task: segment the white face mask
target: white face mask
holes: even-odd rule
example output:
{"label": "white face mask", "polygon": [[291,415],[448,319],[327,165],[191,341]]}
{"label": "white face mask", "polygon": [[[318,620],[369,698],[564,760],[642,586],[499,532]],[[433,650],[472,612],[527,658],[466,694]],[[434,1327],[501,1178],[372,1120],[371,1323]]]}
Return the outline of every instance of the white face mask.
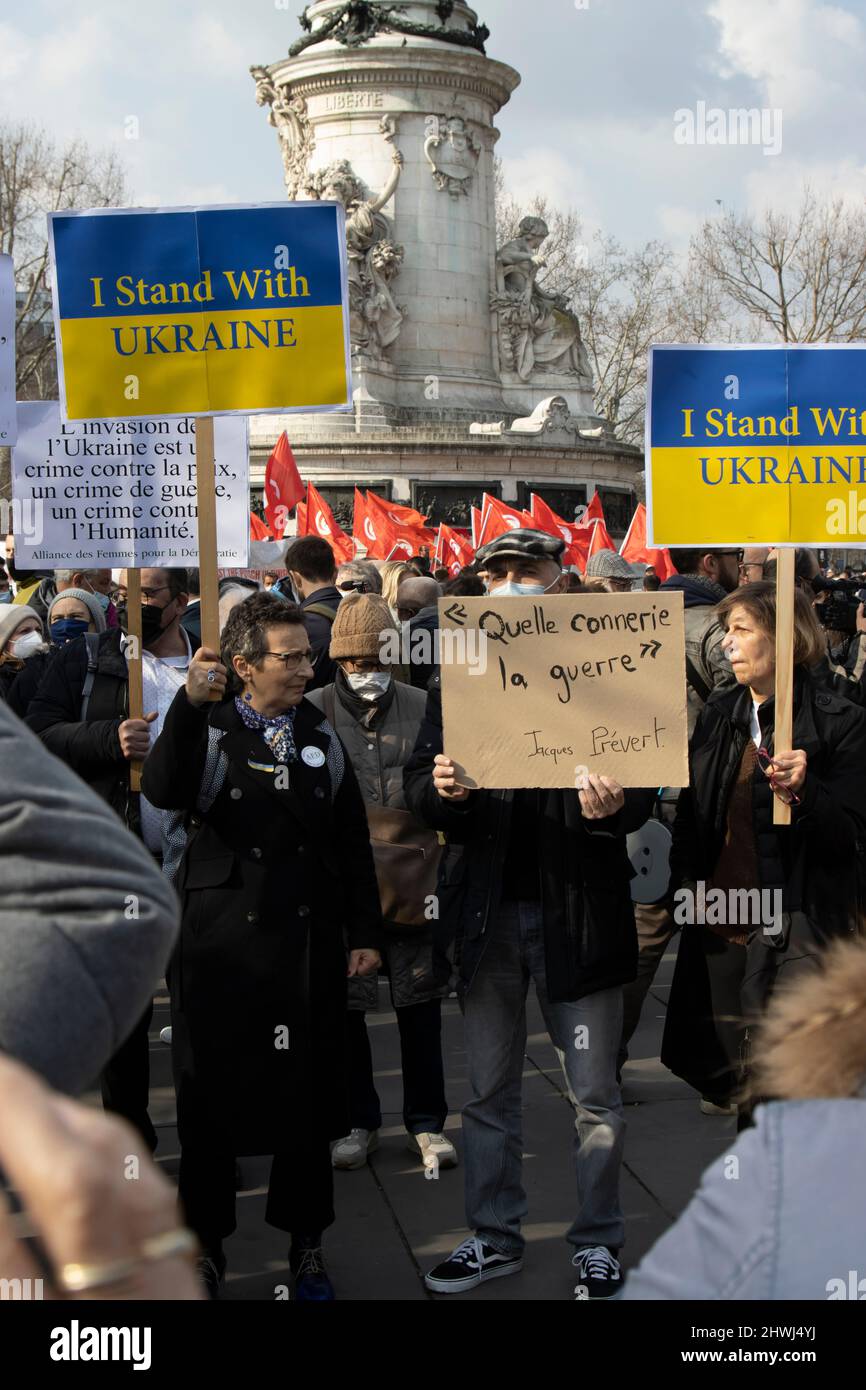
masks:
{"label": "white face mask", "polygon": [[543,595],[553,588],[557,581],[546,587],[540,583],[521,583],[508,580],[504,581],[493,580],[488,583],[487,590],[488,594],[497,598],[511,596],[530,596]]}
{"label": "white face mask", "polygon": [[42,637],[38,631],[30,631],[10,643],[10,650],[15,657],[23,660],[36,653],[45,649],[45,644]]}
{"label": "white face mask", "polygon": [[346,678],[353,692],[363,700],[373,701],[386,692],[392,680],[391,674],[384,672],[373,672],[369,673],[355,673],[347,674]]}

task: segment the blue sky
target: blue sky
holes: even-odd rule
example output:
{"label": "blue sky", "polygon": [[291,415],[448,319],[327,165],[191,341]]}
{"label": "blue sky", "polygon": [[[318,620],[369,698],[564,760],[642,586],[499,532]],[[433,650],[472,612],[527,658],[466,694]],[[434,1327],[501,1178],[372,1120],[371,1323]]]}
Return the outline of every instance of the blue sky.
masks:
{"label": "blue sky", "polygon": [[[518,197],[544,192],[554,203],[581,212],[588,232],[600,227],[632,245],[656,235],[682,246],[700,221],[724,205],[782,208],[796,202],[805,178],[821,193],[863,198],[866,182],[866,0],[592,0],[478,1],[478,14],[491,30],[487,53],[517,67],[524,80],[498,118],[507,181]],[[276,61],[300,33],[296,16],[301,0],[279,9],[274,0],[215,0],[206,5],[159,0],[120,6],[116,0],[33,0],[13,14],[0,11],[0,70],[5,112],[38,121],[59,138],[74,134],[119,148],[136,203],[153,205],[269,200],[284,196],[276,136],[255,102],[249,65]],[[782,112],[782,153],[770,157],[754,146],[684,146],[674,142],[674,112],[701,102],[721,107],[765,106]],[[124,121],[138,117],[140,139],[124,139]]]}

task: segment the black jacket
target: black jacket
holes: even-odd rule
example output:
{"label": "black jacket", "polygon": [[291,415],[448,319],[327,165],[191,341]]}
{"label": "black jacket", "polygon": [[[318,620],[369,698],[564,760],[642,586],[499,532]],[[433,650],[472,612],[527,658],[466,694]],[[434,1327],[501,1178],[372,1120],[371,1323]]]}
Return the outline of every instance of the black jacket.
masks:
{"label": "black jacket", "polygon": [[[748,947],[744,1004],[757,1008],[766,1000],[780,967],[812,958],[827,940],[859,931],[864,907],[860,883],[866,827],[866,712],[800,670],[796,673],[792,747],[807,752],[807,772],[800,805],[793,807],[791,827],[773,826],[773,795],[765,774],[757,766],[752,781],[753,816],[761,888],[781,891],[783,916],[780,932],[757,930]],[[690,745],[690,786],[682,792],[678,804],[672,853],[672,885],[711,879],[723,845],[730,794],[750,734],[751,696],[747,687],[717,690],[703,709]],[[775,701],[771,698],[760,705],[759,716],[765,746],[772,750]]]}
{"label": "black jacket", "polygon": [[[635,979],[638,946],[629,884],[633,874],[626,850],[626,834],[642,825],[651,812],[655,791],[626,790],[624,809],[612,818],[592,822],[582,817],[577,790],[539,790],[540,815],[536,843],[525,850],[539,858],[543,912],[547,990],[552,1002],[570,1001]],[[468,989],[479,966],[500,902],[504,863],[508,847],[513,792],[506,790],[473,791],[463,803],[449,803],[438,796],[432,780],[433,757],[443,751],[440,675],[431,679],[424,721],[403,777],[407,804],[419,820],[447,834],[449,842],[439,887],[441,945],[454,938],[462,985]]]}
{"label": "black jacket", "polygon": [[[143,793],[154,806],[187,812],[193,830],[175,882],[183,901],[181,934],[170,972],[175,1077],[181,1142],[206,1139],[229,1153],[271,1153],[313,1130],[333,1138],[347,1132],[344,1029],[347,1000],[346,948],[381,947],[383,933],[377,884],[365,811],[355,776],[338,740],[322,728],[323,714],[303,700],[296,713],[294,735],[300,757],[289,765],[287,787],[275,775],[274,756],[259,733],[245,728],[232,699],[202,708],[193,707],[180,689],[143,769]],[[207,781],[214,799],[208,807],[200,798],[209,747],[216,780]],[[279,1028],[288,1028],[288,1048],[274,1045]]]}
{"label": "black jacket", "polygon": [[[426,638],[417,639],[420,654],[425,654],[425,649],[436,658],[435,643],[435,635],[439,627],[438,605],[434,604],[423,609],[409,622],[409,649],[412,654],[414,634],[418,632],[427,633]],[[417,688],[426,690],[430,680],[437,668],[438,661],[425,662],[419,661],[412,658],[409,675],[410,683]]]}
{"label": "black jacket", "polygon": [[34,653],[25,660],[23,667],[12,682],[7,693],[7,701],[10,708],[23,720],[28,712],[30,703],[35,695],[50,665],[60,649],[52,645],[47,650]]}
{"label": "black jacket", "polygon": [[201,604],[199,599],[189,603],[180,620],[180,624],[185,630],[189,638],[193,654],[202,646],[201,623]]}
{"label": "black jacket", "polygon": [[26,721],[48,747],[112,805],[130,828],[137,831],[139,823],[137,797],[129,793],[129,761],[122,756],[118,732],[121,723],[128,718],[128,674],[126,661],[121,649],[121,628],[111,628],[98,635],[98,663],[88,705],[86,722],[81,720],[82,699],[87,672],[87,644],[84,636],[75,638],[56,654],[28,708]]}
{"label": "black jacket", "polygon": [[307,686],[308,690],[323,688],[335,681],[337,666],[329,655],[333,619],[310,609],[320,605],[336,612],[343,595],[335,586],[329,585],[316,590],[304,599],[300,605],[313,654],[312,660],[314,676]]}

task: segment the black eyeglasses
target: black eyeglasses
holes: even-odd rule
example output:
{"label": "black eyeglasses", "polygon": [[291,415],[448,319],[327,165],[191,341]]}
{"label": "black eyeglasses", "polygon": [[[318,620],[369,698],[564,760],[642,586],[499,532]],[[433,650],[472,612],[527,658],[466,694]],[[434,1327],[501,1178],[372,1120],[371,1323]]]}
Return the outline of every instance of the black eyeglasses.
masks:
{"label": "black eyeglasses", "polygon": [[308,661],[311,665],[313,654],[311,648],[301,652],[271,652],[269,651],[262,654],[266,657],[272,657],[281,661],[286,671],[293,671],[298,669],[303,661]]}

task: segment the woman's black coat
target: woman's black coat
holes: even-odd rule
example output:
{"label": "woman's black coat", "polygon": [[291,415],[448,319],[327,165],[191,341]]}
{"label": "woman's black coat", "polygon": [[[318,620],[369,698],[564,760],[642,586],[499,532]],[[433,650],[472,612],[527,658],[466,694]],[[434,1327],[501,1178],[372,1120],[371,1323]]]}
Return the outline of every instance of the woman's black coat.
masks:
{"label": "woman's black coat", "polygon": [[[380,948],[382,928],[378,891],[364,808],[355,777],[341,746],[318,710],[303,701],[297,708],[294,730],[299,759],[288,765],[288,783],[260,734],[245,728],[232,699],[202,708],[193,707],[180,690],[144,767],[142,793],[157,807],[191,812],[191,836],[175,883],[184,902],[181,933],[170,971],[174,1067],[181,1143],[206,1142],[234,1154],[275,1152],[304,1131],[335,1137],[347,1132],[344,1078],[347,949]],[[205,764],[211,795],[223,777],[211,805],[201,798]]]}
{"label": "woman's black coat", "polygon": [[[792,747],[807,753],[807,772],[800,805],[792,808],[791,827],[775,827],[772,822],[773,795],[766,776],[757,766],[752,781],[752,802],[761,889],[781,889],[782,917],[779,931],[757,929],[749,942],[743,996],[745,1013],[757,1011],[765,1001],[783,964],[786,979],[797,964],[809,964],[827,940],[864,930],[863,872],[866,837],[866,712],[801,671],[796,672]],[[690,744],[690,785],[680,796],[674,830],[672,884],[711,880],[724,840],[729,797],[750,733],[751,693],[739,685],[714,692],[701,713]],[[764,745],[772,751],[775,702],[771,697],[760,706],[759,717]]]}

